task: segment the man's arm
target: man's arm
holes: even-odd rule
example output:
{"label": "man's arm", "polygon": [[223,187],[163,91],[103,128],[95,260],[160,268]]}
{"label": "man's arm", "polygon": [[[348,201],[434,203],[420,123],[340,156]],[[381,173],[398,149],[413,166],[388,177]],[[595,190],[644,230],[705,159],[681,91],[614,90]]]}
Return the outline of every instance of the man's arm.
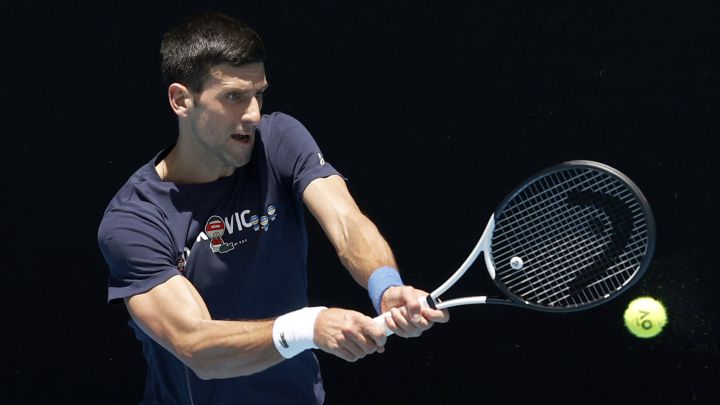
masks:
{"label": "man's arm", "polygon": [[[342,263],[348,270],[357,283],[367,288],[369,278],[376,269],[385,266],[397,268],[391,249],[376,227],[360,210],[348,190],[344,180],[340,176],[334,175],[326,178],[315,179],[306,188],[303,194],[303,200],[318,221],[333,245]],[[449,319],[447,312],[421,308],[417,298],[428,293],[408,286],[387,288],[382,298],[382,311],[391,311],[392,317],[388,318],[388,325],[396,334],[406,337],[418,335],[431,326],[433,322],[445,322]]]}
{"label": "man's arm", "polygon": [[[145,332],[189,367],[202,379],[225,378],[248,375],[261,371],[284,360],[273,342],[273,327],[276,320],[244,321],[226,321],[212,320],[206,305],[197,291],[189,281],[181,276],[176,276],[145,293],[126,298],[125,303],[132,317]],[[376,351],[384,351],[385,336],[381,329],[369,318],[357,312],[336,308],[324,309],[314,324],[314,343],[323,350],[349,361],[354,361]]]}
{"label": "man's arm", "polygon": [[254,321],[220,321],[212,320],[205,304],[197,291],[187,279],[182,276],[175,276],[145,293],[126,298],[125,302],[131,316],[146,333],[189,367],[202,379],[220,378],[253,374],[278,363],[284,359],[275,348],[272,339],[272,331],[274,320]]}

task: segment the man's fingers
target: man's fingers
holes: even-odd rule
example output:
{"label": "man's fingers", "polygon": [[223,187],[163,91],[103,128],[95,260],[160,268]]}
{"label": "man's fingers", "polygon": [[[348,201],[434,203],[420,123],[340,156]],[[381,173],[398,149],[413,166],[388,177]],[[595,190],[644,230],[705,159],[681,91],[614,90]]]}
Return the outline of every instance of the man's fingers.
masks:
{"label": "man's fingers", "polygon": [[404,307],[390,309],[391,310],[392,319],[398,328],[394,332],[402,337],[416,337],[421,335],[422,331],[429,328],[430,324],[424,317],[420,316],[420,320],[416,323],[411,320],[408,309]]}
{"label": "man's fingers", "polygon": [[373,344],[376,349],[382,347],[386,344],[387,338],[385,333],[385,329],[381,326],[375,323],[371,318],[367,317],[363,323],[362,332],[369,343]]}
{"label": "man's fingers", "polygon": [[358,355],[363,357],[366,355],[371,354],[377,351],[377,346],[372,338],[364,335],[360,333],[352,332],[347,332],[346,337],[362,352]]}
{"label": "man's fingers", "polygon": [[[337,333],[337,334],[334,338],[335,343],[333,352],[344,360],[353,362],[364,357],[368,354],[372,353],[374,350],[368,348],[361,343],[359,343],[359,339],[350,332],[342,331]],[[330,349],[333,349],[332,345]]]}
{"label": "man's fingers", "polygon": [[408,312],[402,307],[400,308],[392,308],[390,311],[391,317],[395,324],[395,328],[396,328],[403,332],[407,332],[410,327],[410,324],[406,317],[402,314]]}
{"label": "man's fingers", "polygon": [[408,311],[404,315],[408,321],[413,323],[419,328],[427,328],[428,324],[422,315],[423,306],[420,302],[425,300],[428,293],[409,286],[399,286],[389,288],[384,296],[384,307],[388,310],[393,307],[398,308],[403,307]]}
{"label": "man's fingers", "polygon": [[373,350],[369,350],[361,343],[359,339],[351,333],[344,332],[345,336],[344,343],[342,347],[351,352],[356,359],[360,359],[373,352]]}
{"label": "man's fingers", "polygon": [[386,338],[383,328],[375,323],[372,319],[358,312],[339,309],[330,309],[323,312],[316,322],[316,342],[321,349],[337,356],[347,361],[353,362],[375,352],[383,352]]}
{"label": "man's fingers", "polygon": [[422,313],[423,317],[434,323],[445,323],[449,321],[450,317],[449,313],[447,309],[439,310],[435,310],[427,308],[423,308]]}
{"label": "man's fingers", "polygon": [[405,307],[407,310],[407,316],[413,323],[418,324],[422,322],[421,305],[416,295],[412,293],[410,289],[405,289],[403,292],[404,297],[403,298],[406,303]]}
{"label": "man's fingers", "polygon": [[[383,296],[383,307],[386,311],[390,311],[391,315],[386,318],[386,323],[391,330],[402,337],[416,337],[421,335],[423,331],[429,329],[435,323],[444,323],[449,321],[449,314],[447,310],[434,310],[425,306],[424,302],[427,298],[428,293],[422,290],[416,289],[410,286],[398,286],[389,288]],[[391,309],[397,307],[397,312]]]}

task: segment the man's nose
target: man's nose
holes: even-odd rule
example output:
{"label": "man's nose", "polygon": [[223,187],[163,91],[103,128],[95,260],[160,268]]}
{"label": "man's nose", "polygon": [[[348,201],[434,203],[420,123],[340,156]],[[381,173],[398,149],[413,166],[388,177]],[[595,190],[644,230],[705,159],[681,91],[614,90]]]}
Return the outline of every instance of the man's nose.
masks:
{"label": "man's nose", "polygon": [[252,97],[245,110],[243,114],[242,119],[243,123],[246,123],[254,125],[258,125],[261,119],[261,103],[257,97]]}

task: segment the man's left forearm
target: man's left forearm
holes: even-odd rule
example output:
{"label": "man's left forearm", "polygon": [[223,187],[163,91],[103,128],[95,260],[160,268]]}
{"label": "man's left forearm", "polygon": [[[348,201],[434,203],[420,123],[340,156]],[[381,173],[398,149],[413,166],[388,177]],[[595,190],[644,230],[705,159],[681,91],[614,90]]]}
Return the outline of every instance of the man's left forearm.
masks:
{"label": "man's left forearm", "polygon": [[363,214],[359,212],[350,215],[344,220],[349,222],[345,227],[345,237],[343,242],[335,247],[342,263],[348,270],[357,283],[366,288],[368,287],[368,280],[372,273],[379,268],[386,266],[397,268],[394,256],[387,242],[373,223]]}

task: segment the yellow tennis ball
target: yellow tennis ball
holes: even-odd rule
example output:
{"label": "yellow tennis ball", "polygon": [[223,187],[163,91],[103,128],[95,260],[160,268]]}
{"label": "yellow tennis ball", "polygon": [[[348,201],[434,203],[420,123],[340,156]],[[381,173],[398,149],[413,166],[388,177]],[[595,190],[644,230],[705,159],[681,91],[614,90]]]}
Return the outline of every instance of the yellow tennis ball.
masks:
{"label": "yellow tennis ball", "polygon": [[634,335],[641,338],[650,338],[655,336],[660,333],[667,322],[667,315],[664,306],[658,301],[650,297],[640,297],[630,302],[624,314],[624,319],[627,329]]}

